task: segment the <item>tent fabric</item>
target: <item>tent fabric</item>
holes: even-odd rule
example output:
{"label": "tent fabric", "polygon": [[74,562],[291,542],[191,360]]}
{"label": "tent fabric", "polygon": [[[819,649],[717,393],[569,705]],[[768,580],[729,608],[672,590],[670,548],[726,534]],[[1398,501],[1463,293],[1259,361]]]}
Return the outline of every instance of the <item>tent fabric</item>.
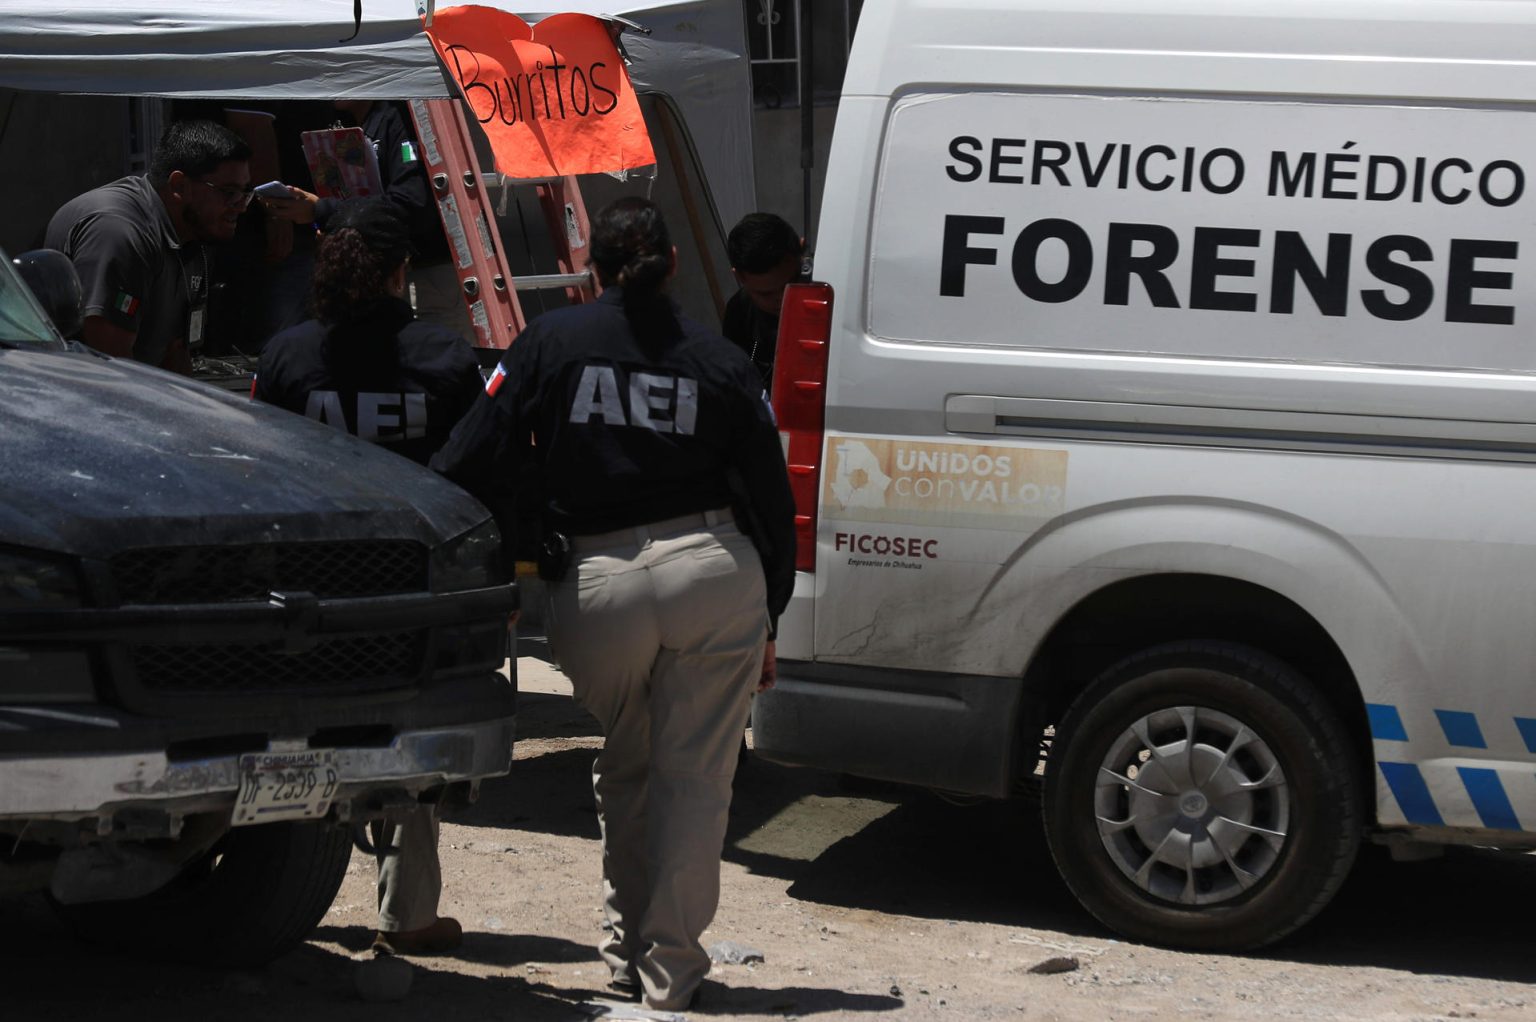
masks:
{"label": "tent fabric", "polygon": [[[31,0],[0,0],[0,88],[67,93],[254,100],[435,98],[454,94],[422,28],[415,0],[364,0],[361,28],[354,39],[353,0],[158,0],[110,5],[97,0],[52,4]],[[637,93],[662,95],[677,109],[691,137],[719,217],[728,225],[756,206],[751,157],[751,97],[740,0],[566,0],[557,8],[531,10],[514,0],[480,0],[521,15],[529,22],[564,11],[620,16],[651,30],[650,36],[628,30],[621,39]]]}
{"label": "tent fabric", "polygon": [[111,5],[98,1],[65,4],[0,3],[0,86],[65,93],[124,94],[181,98],[198,97],[268,99],[443,97],[448,94],[449,83],[437,66],[417,16],[414,0],[364,0],[362,32],[348,43],[340,41],[354,35],[353,0],[245,0],[224,3],[166,0]]}

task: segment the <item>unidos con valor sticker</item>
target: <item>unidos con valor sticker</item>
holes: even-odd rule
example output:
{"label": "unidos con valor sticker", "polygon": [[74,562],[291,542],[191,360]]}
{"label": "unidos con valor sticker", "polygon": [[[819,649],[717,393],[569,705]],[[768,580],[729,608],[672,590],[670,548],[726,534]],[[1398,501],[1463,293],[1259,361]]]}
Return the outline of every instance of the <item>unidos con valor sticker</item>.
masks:
{"label": "unidos con valor sticker", "polygon": [[1065,503],[1067,452],[984,445],[962,445],[901,440],[829,436],[827,465],[823,475],[823,514],[832,518],[921,524],[971,525],[992,528],[1035,528],[1040,520],[1060,513]]}

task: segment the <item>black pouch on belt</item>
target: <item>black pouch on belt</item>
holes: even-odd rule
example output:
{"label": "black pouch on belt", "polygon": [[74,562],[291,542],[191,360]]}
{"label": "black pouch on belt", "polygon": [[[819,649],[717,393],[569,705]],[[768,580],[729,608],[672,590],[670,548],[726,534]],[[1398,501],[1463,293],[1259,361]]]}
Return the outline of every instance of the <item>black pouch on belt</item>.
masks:
{"label": "black pouch on belt", "polygon": [[547,582],[557,582],[563,580],[569,568],[572,553],[572,549],[569,537],[558,531],[546,530],[539,548],[537,560],[537,574],[540,579]]}

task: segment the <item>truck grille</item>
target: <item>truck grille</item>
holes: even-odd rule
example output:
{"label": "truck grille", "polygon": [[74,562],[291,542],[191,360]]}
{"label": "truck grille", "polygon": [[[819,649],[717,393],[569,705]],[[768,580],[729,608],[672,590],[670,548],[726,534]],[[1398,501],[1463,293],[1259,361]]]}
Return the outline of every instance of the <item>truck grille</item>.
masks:
{"label": "truck grille", "polygon": [[253,694],[275,692],[344,692],[401,687],[415,682],[421,671],[427,643],[427,630],[416,630],[352,636],[323,641],[302,652],[290,653],[269,645],[142,645],[131,647],[131,660],[139,685],[149,692],[177,695]]}
{"label": "truck grille", "polygon": [[111,571],[120,604],[202,603],[265,600],[271,591],[308,592],[322,598],[360,597],[427,590],[427,550],[422,544],[409,541],[351,541],[231,546],[151,548],[123,552],[111,558]]}

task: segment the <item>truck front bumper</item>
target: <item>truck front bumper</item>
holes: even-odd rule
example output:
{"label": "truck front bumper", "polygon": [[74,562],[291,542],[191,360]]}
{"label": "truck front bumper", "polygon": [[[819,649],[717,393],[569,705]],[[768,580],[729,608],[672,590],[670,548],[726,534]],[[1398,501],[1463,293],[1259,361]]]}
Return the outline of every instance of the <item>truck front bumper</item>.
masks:
{"label": "truck front bumper", "polygon": [[[162,751],[0,757],[0,821],[108,819],[118,813],[147,810],[175,815],[232,810],[241,782],[240,755],[171,760]],[[514,717],[483,722],[400,732],[386,747],[330,747],[340,780],[332,802],[333,812],[344,818],[351,814],[355,798],[382,792],[401,792],[411,795],[446,784],[498,776],[510,769],[514,739]],[[274,743],[269,752],[294,752],[294,743]]]}

